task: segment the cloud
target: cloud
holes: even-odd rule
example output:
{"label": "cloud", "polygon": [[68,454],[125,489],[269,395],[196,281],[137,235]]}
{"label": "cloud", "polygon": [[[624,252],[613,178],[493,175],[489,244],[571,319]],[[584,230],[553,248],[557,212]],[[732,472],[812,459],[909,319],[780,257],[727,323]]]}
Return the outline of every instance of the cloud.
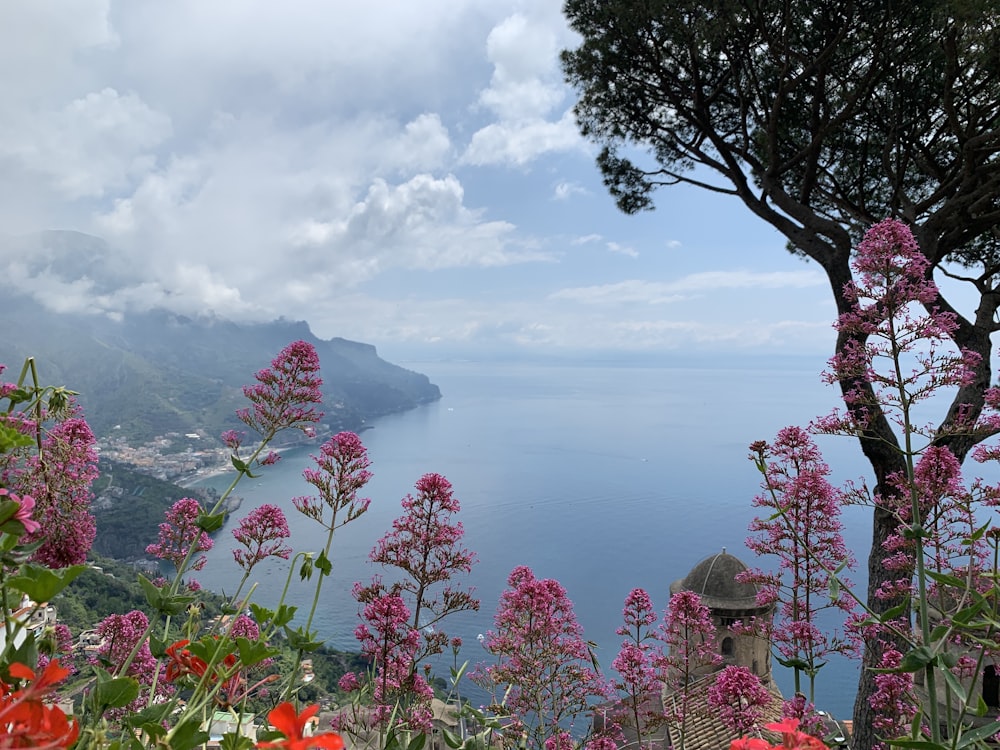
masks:
{"label": "cloud", "polygon": [[609,251],[613,253],[624,255],[628,257],[636,258],[639,257],[638,251],[631,247],[622,245],[616,242],[608,242],[606,246]]}
{"label": "cloud", "polygon": [[554,187],[553,196],[554,200],[564,201],[569,199],[574,195],[583,195],[589,193],[580,183],[565,181],[561,181]]}
{"label": "cloud", "polygon": [[800,271],[757,272],[743,271],[717,271],[696,273],[671,282],[653,282],[642,280],[631,280],[607,284],[563,289],[551,294],[550,299],[567,300],[585,304],[618,304],[627,303],[660,304],[678,302],[691,296],[714,291],[741,289],[760,289],[805,288],[825,285],[826,281],[823,275],[817,271],[806,270]]}
{"label": "cloud", "polygon": [[495,68],[490,84],[480,95],[479,104],[498,118],[475,132],[462,158],[462,163],[480,166],[494,164],[523,165],[548,152],[585,149],[570,108],[558,109],[567,99],[568,89],[562,80],[558,64],[558,53],[565,40],[557,35],[555,26],[544,17],[532,17],[516,12],[494,27],[487,40],[487,55]]}
{"label": "cloud", "polygon": [[125,187],[148,172],[156,163],[155,149],[172,134],[170,117],[154,110],[134,94],[122,95],[110,87],[73,100],[56,112],[28,111],[7,119],[0,129],[0,157],[24,172],[43,175],[65,198],[100,197],[113,190]]}

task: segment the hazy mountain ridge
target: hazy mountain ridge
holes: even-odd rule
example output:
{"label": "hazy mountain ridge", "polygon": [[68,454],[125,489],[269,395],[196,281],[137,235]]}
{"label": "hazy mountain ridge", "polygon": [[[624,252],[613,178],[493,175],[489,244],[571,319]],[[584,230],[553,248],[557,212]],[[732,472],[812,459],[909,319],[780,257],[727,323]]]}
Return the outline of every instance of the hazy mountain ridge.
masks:
{"label": "hazy mountain ridge", "polygon": [[[241,388],[289,342],[300,339],[313,343],[319,355],[324,383],[324,422],[332,429],[355,429],[372,417],[405,410],[440,398],[440,391],[427,377],[382,360],[373,346],[338,338],[323,340],[313,335],[306,322],[281,320],[260,324],[239,324],[216,317],[190,317],[158,309],[117,315],[56,312],[20,286],[0,289],[0,314],[5,326],[0,342],[0,362],[8,366],[3,379],[15,380],[25,357],[34,356],[42,384],[64,385],[80,393],[79,400],[95,433],[103,437],[120,425],[120,434],[142,441],[167,432],[197,432],[216,436],[224,429],[241,427],[233,412],[246,404]],[[29,266],[36,275],[58,271],[62,283],[71,282],[78,273],[81,284],[115,277],[95,265],[102,243],[98,238],[67,232],[48,232],[35,238],[18,238],[19,247],[24,250],[21,272]],[[81,255],[73,257],[75,247],[81,248]]]}

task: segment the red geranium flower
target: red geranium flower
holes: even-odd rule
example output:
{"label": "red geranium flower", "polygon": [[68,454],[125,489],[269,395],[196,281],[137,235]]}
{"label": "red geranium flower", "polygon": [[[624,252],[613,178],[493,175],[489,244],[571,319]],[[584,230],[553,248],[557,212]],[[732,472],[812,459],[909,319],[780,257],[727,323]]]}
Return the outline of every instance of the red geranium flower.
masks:
{"label": "red geranium flower", "polygon": [[10,686],[0,680],[0,727],[5,728],[0,738],[0,750],[11,748],[36,748],[40,750],[53,750],[67,748],[76,741],[79,731],[78,723],[69,721],[63,711],[56,706],[46,704],[43,699],[51,693],[55,684],[67,676],[69,671],[59,666],[58,659],[53,659],[39,675],[25,665],[18,663],[10,664],[9,671],[12,677],[31,681],[23,688],[13,692]]}
{"label": "red geranium flower", "polygon": [[181,640],[173,644],[166,649],[166,653],[168,660],[165,672],[165,680],[172,683],[181,676],[189,674],[201,678],[207,670],[207,665],[204,660],[191,654],[186,647],[190,642],[189,640]]}
{"label": "red geranium flower", "polygon": [[271,748],[280,748],[284,750],[311,750],[318,747],[327,750],[343,750],[344,744],[340,736],[333,732],[326,732],[312,736],[304,736],[303,732],[308,722],[320,710],[316,704],[308,707],[298,714],[290,702],[283,702],[268,714],[269,723],[283,734],[286,739],[270,742],[257,743],[256,747],[260,749]]}

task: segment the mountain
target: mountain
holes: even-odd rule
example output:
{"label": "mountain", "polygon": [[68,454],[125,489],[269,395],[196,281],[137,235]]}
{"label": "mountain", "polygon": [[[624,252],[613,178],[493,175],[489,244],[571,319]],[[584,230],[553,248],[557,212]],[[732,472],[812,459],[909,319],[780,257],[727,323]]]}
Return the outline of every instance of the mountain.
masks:
{"label": "mountain", "polygon": [[[236,323],[216,317],[189,317],[162,310],[113,316],[54,311],[20,287],[0,289],[0,319],[4,322],[0,343],[0,362],[9,366],[2,379],[15,380],[26,357],[35,357],[41,385],[63,385],[80,393],[78,399],[93,430],[100,437],[112,432],[138,442],[171,432],[199,432],[216,438],[223,430],[242,426],[234,416],[235,410],[247,404],[241,389],[289,342],[300,339],[313,343],[319,355],[324,383],[324,422],[331,430],[356,429],[373,417],[406,410],[440,398],[440,391],[427,377],[382,360],[373,346],[338,338],[323,340],[313,335],[306,322],[281,320],[263,324]],[[95,266],[102,250],[101,239],[70,232],[46,232],[34,240],[19,238],[22,249],[19,276],[29,267],[32,279],[57,269],[63,280],[101,277]],[[113,284],[113,274],[104,275],[104,284]]]}

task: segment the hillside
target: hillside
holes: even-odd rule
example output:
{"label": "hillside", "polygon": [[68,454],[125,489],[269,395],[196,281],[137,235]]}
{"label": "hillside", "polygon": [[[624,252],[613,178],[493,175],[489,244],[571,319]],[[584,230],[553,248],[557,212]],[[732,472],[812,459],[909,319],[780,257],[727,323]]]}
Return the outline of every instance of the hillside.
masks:
{"label": "hillside", "polygon": [[[15,288],[0,289],[0,317],[5,323],[0,348],[0,363],[8,365],[7,378],[15,377],[26,356],[35,356],[43,383],[65,385],[80,393],[79,400],[94,431],[100,438],[113,431],[130,440],[143,441],[168,432],[198,432],[215,437],[225,429],[241,427],[233,415],[245,402],[240,389],[289,342],[300,338],[314,344],[320,357],[324,387],[324,422],[331,430],[354,429],[373,417],[405,410],[440,398],[440,391],[425,376],[384,361],[370,345],[337,338],[322,340],[313,335],[306,322],[279,320],[264,324],[238,324],[215,317],[190,318],[160,310],[131,314],[120,320],[105,316],[53,312]],[[100,249],[101,240],[71,232],[44,232],[30,240],[23,238],[25,263],[46,263],[45,272],[89,281],[99,274],[91,262]]]}

